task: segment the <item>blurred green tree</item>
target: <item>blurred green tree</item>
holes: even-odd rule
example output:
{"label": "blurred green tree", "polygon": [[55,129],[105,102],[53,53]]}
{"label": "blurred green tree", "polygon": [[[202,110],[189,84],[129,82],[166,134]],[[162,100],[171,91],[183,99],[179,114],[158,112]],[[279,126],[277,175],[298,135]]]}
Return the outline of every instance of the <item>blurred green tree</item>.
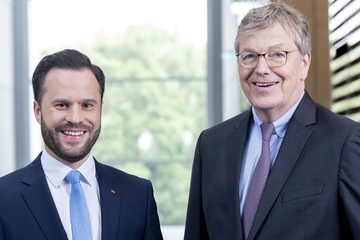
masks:
{"label": "blurred green tree", "polygon": [[183,42],[166,31],[155,27],[147,26],[130,27],[125,33],[111,38],[100,37],[92,46],[82,46],[80,50],[88,55],[94,63],[102,68],[106,76],[106,86],[104,99],[101,135],[92,152],[99,161],[106,163],[125,171],[149,179],[153,182],[161,224],[166,225],[180,225],[184,224],[189,186],[191,166],[197,136],[206,125],[206,57],[205,46],[200,49],[191,44]]}

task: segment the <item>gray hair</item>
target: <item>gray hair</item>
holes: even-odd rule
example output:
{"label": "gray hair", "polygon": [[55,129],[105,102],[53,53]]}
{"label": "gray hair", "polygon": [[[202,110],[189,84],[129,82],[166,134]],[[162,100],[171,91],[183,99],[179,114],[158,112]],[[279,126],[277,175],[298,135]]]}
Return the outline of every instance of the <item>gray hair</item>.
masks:
{"label": "gray hair", "polygon": [[241,21],[240,26],[239,24],[237,35],[235,41],[235,50],[237,54],[239,51],[239,40],[241,35],[250,35],[259,30],[265,29],[271,26],[276,23],[281,24],[284,29],[290,34],[293,39],[295,44],[299,50],[302,56],[311,51],[311,35],[309,29],[308,23],[305,16],[301,12],[294,8],[278,1],[279,2],[273,2],[261,7],[251,9]]}

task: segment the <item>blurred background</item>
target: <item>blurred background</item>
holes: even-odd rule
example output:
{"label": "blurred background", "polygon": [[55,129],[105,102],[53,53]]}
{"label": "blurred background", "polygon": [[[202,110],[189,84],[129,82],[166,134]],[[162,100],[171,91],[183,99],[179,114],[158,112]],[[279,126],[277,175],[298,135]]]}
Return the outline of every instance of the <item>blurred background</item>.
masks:
{"label": "blurred background", "polygon": [[[135,1],[123,0],[0,0],[0,114],[0,150],[3,156],[0,162],[0,176],[26,165],[35,158],[42,149],[40,128],[32,114],[32,100],[31,76],[37,64],[44,55],[67,48],[77,49],[89,56],[94,64],[99,65],[104,71],[106,79],[101,135],[93,150],[94,156],[101,162],[151,180],[153,184],[163,233],[166,240],[178,240],[183,238],[183,234],[190,178],[193,154],[197,138],[202,130],[248,109],[249,104],[241,92],[237,71],[236,59],[233,45],[239,21],[249,9],[266,4],[268,0],[181,0],[139,0]],[[312,31],[313,40],[312,65],[305,87],[316,101],[341,114],[359,121],[360,103],[360,41],[359,26],[360,0],[286,0],[307,15]]]}

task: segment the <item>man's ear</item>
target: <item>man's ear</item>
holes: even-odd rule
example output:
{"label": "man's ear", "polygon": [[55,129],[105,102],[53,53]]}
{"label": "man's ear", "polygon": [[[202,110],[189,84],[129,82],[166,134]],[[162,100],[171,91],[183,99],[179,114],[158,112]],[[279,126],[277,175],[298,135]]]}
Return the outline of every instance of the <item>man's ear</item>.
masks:
{"label": "man's ear", "polygon": [[33,111],[36,119],[39,124],[41,123],[41,109],[39,104],[35,99],[33,102]]}
{"label": "man's ear", "polygon": [[302,62],[303,64],[301,72],[301,80],[305,80],[307,77],[310,66],[311,60],[311,53],[309,52],[303,56]]}

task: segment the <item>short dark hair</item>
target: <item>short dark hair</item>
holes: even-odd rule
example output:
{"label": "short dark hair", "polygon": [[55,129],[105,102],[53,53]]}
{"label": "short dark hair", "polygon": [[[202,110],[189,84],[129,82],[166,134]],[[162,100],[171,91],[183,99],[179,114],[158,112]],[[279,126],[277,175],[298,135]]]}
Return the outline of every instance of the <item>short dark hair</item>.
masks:
{"label": "short dark hair", "polygon": [[40,106],[44,95],[44,84],[45,78],[49,71],[53,69],[58,69],[77,70],[88,69],[93,73],[97,80],[100,87],[101,100],[102,102],[105,88],[105,77],[103,72],[100,67],[91,63],[90,59],[86,55],[76,50],[70,49],[66,49],[61,51],[45,56],[38,64],[33,74],[32,78],[32,82],[34,97]]}

